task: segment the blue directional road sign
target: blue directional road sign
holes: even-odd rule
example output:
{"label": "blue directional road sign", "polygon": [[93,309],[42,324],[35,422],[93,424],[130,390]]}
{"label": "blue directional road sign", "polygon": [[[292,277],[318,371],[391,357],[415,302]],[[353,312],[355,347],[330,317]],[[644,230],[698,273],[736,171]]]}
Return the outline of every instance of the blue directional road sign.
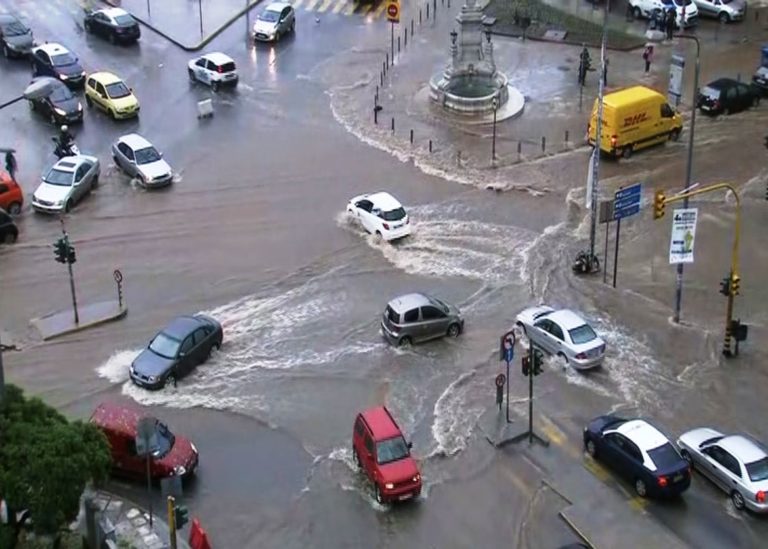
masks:
{"label": "blue directional road sign", "polygon": [[640,182],[633,185],[616,191],[614,198],[614,221],[637,214],[640,209],[641,195],[642,187]]}

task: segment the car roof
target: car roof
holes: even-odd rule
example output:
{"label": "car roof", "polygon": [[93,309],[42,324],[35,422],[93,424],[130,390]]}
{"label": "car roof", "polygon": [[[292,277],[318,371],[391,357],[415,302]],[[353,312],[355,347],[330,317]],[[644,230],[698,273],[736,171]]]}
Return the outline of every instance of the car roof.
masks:
{"label": "car roof", "polygon": [[43,51],[49,55],[53,55],[65,53],[72,53],[68,49],[60,44],[51,42],[39,45],[36,49],[42,51]]}
{"label": "car roof", "polygon": [[153,146],[150,142],[142,136],[135,133],[125,135],[121,136],[117,141],[122,142],[129,146],[133,151]]}
{"label": "car roof", "polygon": [[14,15],[10,13],[0,13],[0,23],[8,23],[12,22],[17,21],[21,22],[19,18]]}
{"label": "car roof", "polygon": [[614,108],[617,108],[631,101],[639,101],[660,97],[660,93],[645,86],[641,86],[632,86],[609,93],[604,96],[604,105]]}
{"label": "car roof", "polygon": [[642,450],[648,451],[659,447],[669,442],[667,438],[657,429],[644,420],[638,419],[630,420],[623,423],[613,430],[615,430],[625,436],[637,445]]}
{"label": "car roof", "polygon": [[393,210],[401,207],[400,202],[387,192],[377,192],[368,195],[365,197],[369,200],[378,208],[387,211]]}
{"label": "car roof", "polygon": [[117,82],[121,82],[122,80],[120,77],[112,73],[105,71],[101,71],[99,72],[91,73],[89,76],[103,85],[110,85]]}
{"label": "car roof", "polygon": [[89,420],[98,426],[108,428],[111,430],[130,437],[136,436],[138,421],[146,415],[136,408],[119,405],[111,403],[102,403],[97,406]]}
{"label": "car roof", "polygon": [[177,339],[182,339],[190,333],[204,324],[199,318],[190,316],[179,316],[170,322],[162,331],[165,334]]}
{"label": "car roof", "polygon": [[113,7],[108,8],[104,8],[95,11],[100,12],[112,18],[115,18],[122,15],[130,15],[127,11],[121,8]]}
{"label": "car roof", "polygon": [[74,172],[83,162],[87,160],[92,162],[98,159],[94,157],[83,155],[78,155],[76,156],[68,156],[58,160],[54,165],[53,168],[64,171]]}
{"label": "car roof", "polygon": [[409,311],[417,307],[432,304],[429,296],[419,293],[413,293],[400,296],[393,299],[387,305],[398,313]]}
{"label": "car roof", "polygon": [[379,406],[363,411],[361,414],[371,430],[375,440],[384,440],[398,436],[402,434],[398,426],[385,406]]}
{"label": "car roof", "polygon": [[204,54],[202,57],[207,59],[217,65],[222,65],[231,62],[235,63],[233,59],[225,54],[220,52],[211,52],[213,53]]}
{"label": "car roof", "polygon": [[582,326],[586,324],[585,320],[571,310],[564,309],[562,310],[558,310],[542,316],[550,319],[554,321],[565,330],[570,330]]}
{"label": "car roof", "polygon": [[270,4],[265,8],[265,11],[276,11],[281,12],[284,8],[289,7],[290,7],[290,4],[283,2],[274,2]]}
{"label": "car roof", "polygon": [[739,83],[739,82],[731,78],[724,77],[715,80],[706,85],[709,87],[718,89],[725,87],[729,87]]}
{"label": "car roof", "polygon": [[752,463],[768,456],[765,450],[752,440],[742,435],[731,435],[721,439],[716,443],[722,448],[740,459],[743,463]]}

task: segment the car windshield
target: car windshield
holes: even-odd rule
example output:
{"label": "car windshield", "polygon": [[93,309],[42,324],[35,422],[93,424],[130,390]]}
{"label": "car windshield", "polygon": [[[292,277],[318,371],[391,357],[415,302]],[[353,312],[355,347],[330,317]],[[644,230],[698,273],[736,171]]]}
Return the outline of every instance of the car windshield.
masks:
{"label": "car windshield", "polygon": [[45,178],[45,182],[52,185],[63,186],[71,186],[73,181],[73,172],[64,171],[53,168],[48,172]]}
{"label": "car windshield", "polygon": [[692,0],[674,0],[674,3],[678,6],[688,6],[692,4]]}
{"label": "car windshield", "polygon": [[178,349],[180,345],[179,341],[164,334],[165,333],[159,333],[152,341],[149,346],[149,349],[159,356],[170,359],[174,358],[177,354]]}
{"label": "car windshield", "polygon": [[709,86],[705,86],[700,91],[701,95],[709,98],[715,100],[719,99],[720,95],[720,91],[716,89]]}
{"label": "car windshield", "polygon": [[402,435],[376,443],[376,448],[377,462],[380,464],[384,464],[402,459],[408,456],[409,452],[407,445]]}
{"label": "car windshield", "polygon": [[117,99],[125,97],[130,95],[131,93],[130,89],[122,82],[116,82],[105,87],[108,96],[113,99]]}
{"label": "car windshield", "polygon": [[593,340],[597,338],[597,336],[593,329],[589,325],[585,324],[576,328],[569,330],[569,332],[571,339],[574,344],[581,344],[586,343]]}
{"label": "car windshield", "polygon": [[667,470],[673,468],[681,463],[682,459],[670,442],[648,451],[648,455],[659,470]]}
{"label": "car windshield", "polygon": [[125,15],[119,15],[114,18],[114,19],[117,24],[118,25],[122,26],[126,26],[134,24],[134,20],[131,15],[127,14],[123,14]]}
{"label": "car windshield", "polygon": [[386,308],[385,314],[388,319],[394,324],[398,324],[400,320],[400,318],[399,314],[395,311],[388,305]]}
{"label": "car windshield", "polygon": [[53,66],[65,66],[73,64],[77,61],[75,57],[70,53],[61,53],[61,54],[52,55],[51,59]]}
{"label": "car windshield", "polygon": [[431,302],[435,305],[445,313],[448,314],[449,312],[449,308],[447,304],[436,298],[431,298]]}
{"label": "car windshield", "polygon": [[175,436],[164,423],[158,421],[156,430],[157,436],[157,441],[158,445],[156,450],[151,454],[155,458],[161,458],[169,452],[173,448],[175,441]]}
{"label": "car windshield", "polygon": [[12,21],[2,25],[2,33],[6,36],[12,37],[15,36],[21,36],[26,35],[30,30],[19,21]]}
{"label": "car windshield", "polygon": [[141,165],[146,164],[158,161],[161,158],[159,153],[154,147],[150,146],[136,151],[135,154],[136,164]]}
{"label": "car windshield", "polygon": [[265,10],[259,17],[260,21],[270,22],[274,22],[278,21],[279,17],[279,12],[274,11],[270,10]]}
{"label": "car windshield", "polygon": [[405,210],[401,207],[393,210],[382,212],[380,216],[383,219],[387,221],[396,221],[402,219],[406,216]]}
{"label": "car windshield", "polygon": [[54,88],[49,97],[52,102],[61,102],[66,101],[73,98],[73,94],[67,86],[61,85]]}
{"label": "car windshield", "polygon": [[753,482],[768,480],[768,456],[762,459],[751,463],[745,464],[749,477]]}

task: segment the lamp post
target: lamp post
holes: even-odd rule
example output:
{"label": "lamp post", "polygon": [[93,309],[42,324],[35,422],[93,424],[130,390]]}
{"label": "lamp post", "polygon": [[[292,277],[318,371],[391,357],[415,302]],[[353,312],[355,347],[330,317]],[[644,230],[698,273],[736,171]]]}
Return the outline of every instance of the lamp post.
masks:
{"label": "lamp post", "polygon": [[[675,37],[683,39],[692,40],[696,43],[696,54],[694,76],[694,82],[691,107],[691,121],[689,133],[689,139],[687,155],[686,174],[684,189],[688,189],[691,185],[694,137],[696,113],[696,103],[698,94],[700,67],[700,43],[697,37],[690,35],[678,35]],[[684,265],[678,262],[677,267],[675,302],[673,321],[676,323],[680,323],[680,315],[682,295]],[[688,208],[689,196],[686,194],[683,201],[683,208]]]}
{"label": "lamp post", "polygon": [[31,83],[27,87],[21,95],[7,102],[0,104],[0,110],[24,99],[32,100],[33,99],[37,99],[48,95],[52,88],[51,81],[47,78],[42,78],[40,79],[36,79]]}
{"label": "lamp post", "polygon": [[497,119],[498,99],[495,95],[492,100],[493,120],[492,146],[492,161],[496,161],[496,125]]}

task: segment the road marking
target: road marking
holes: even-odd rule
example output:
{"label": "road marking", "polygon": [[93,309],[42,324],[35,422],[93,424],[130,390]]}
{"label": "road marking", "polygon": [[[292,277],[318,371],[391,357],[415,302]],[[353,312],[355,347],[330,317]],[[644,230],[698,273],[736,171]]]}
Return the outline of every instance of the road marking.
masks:
{"label": "road marking", "polygon": [[546,416],[540,416],[542,425],[541,426],[543,432],[552,442],[563,449],[572,458],[580,459],[583,453],[582,450],[581,445],[575,444],[573,440],[556,424]]}
{"label": "road marking", "polygon": [[299,8],[303,2],[303,0],[293,0],[292,4],[294,8],[295,9]]}
{"label": "road marking", "polygon": [[350,0],[348,3],[347,7],[344,11],[345,16],[346,15],[352,15],[357,7],[358,5],[356,1]]}
{"label": "road marking", "polygon": [[595,476],[600,480],[605,483],[609,481],[611,477],[607,470],[605,468],[592,458],[587,456],[584,459],[583,463],[584,467],[588,469]]}
{"label": "road marking", "polygon": [[315,10],[321,13],[326,11],[335,0],[323,0],[323,3]]}
{"label": "road marking", "polygon": [[334,7],[333,12],[334,14],[338,14],[347,4],[349,0],[339,0],[335,6]]}
{"label": "road marking", "polygon": [[511,470],[505,467],[502,468],[503,473],[515,486],[519,490],[524,493],[526,497],[530,498],[533,493],[532,488],[527,485],[522,479]]}
{"label": "road marking", "polygon": [[635,496],[630,499],[628,503],[631,508],[636,511],[640,512],[644,512],[646,507],[648,506],[648,500],[639,496]]}
{"label": "road marking", "polygon": [[374,13],[374,18],[378,18],[382,13],[385,10],[387,2],[386,1],[382,0],[381,1],[379,5],[376,9]]}
{"label": "road marking", "polygon": [[305,6],[305,10],[310,11],[312,11],[319,2],[321,0],[309,0],[308,4]]}
{"label": "road marking", "polygon": [[372,3],[358,3],[357,5],[359,9],[356,13],[359,15],[364,16],[370,11],[372,7]]}

